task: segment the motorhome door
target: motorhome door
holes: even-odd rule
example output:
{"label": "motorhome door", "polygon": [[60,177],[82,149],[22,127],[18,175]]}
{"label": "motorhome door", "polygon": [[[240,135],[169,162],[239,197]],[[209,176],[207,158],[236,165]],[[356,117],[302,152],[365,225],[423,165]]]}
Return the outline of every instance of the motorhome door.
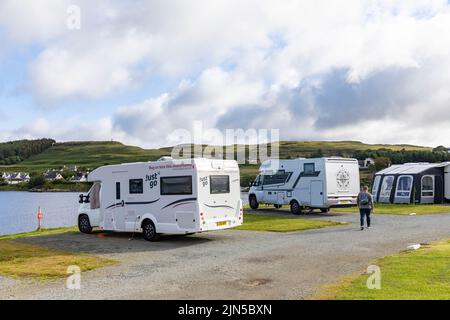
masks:
{"label": "motorhome door", "polygon": [[322,207],[324,203],[323,181],[312,181],[310,186],[311,198],[311,206],[314,207]]}
{"label": "motorhome door", "polygon": [[128,189],[128,185],[127,172],[118,172],[113,174],[113,182],[115,201],[115,206],[111,212],[112,214],[112,220],[113,230],[124,231],[125,229],[125,223],[126,209],[125,205],[127,196]]}

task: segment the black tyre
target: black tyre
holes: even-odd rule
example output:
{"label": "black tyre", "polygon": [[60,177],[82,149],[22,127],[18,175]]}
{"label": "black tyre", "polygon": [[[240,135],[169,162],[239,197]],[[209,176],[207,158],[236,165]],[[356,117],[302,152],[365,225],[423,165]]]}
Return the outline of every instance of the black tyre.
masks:
{"label": "black tyre", "polygon": [[251,208],[251,209],[255,210],[258,209],[259,205],[259,204],[255,195],[251,195],[249,198],[249,204]]}
{"label": "black tyre", "polygon": [[302,209],[298,202],[294,200],[294,201],[291,202],[290,207],[291,213],[295,215],[300,215],[302,213]]}
{"label": "black tyre", "polygon": [[148,241],[156,241],[159,239],[159,235],[156,231],[156,229],[152,221],[148,220],[145,220],[142,226],[143,238]]}
{"label": "black tyre", "polygon": [[79,231],[83,233],[88,234],[92,233],[92,229],[93,229],[90,223],[89,217],[87,215],[83,214],[84,215],[80,215],[78,219],[78,225]]}
{"label": "black tyre", "polygon": [[323,213],[328,213],[330,210],[330,208],[322,208],[319,210]]}
{"label": "black tyre", "polygon": [[279,209],[283,206],[282,205],[276,204],[273,206],[277,209]]}

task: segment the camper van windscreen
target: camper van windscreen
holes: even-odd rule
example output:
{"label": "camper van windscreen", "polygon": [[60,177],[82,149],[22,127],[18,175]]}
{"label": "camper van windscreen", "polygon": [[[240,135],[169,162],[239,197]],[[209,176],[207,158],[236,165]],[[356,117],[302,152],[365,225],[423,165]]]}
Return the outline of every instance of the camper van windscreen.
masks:
{"label": "camper van windscreen", "polygon": [[225,194],[230,192],[230,185],[229,176],[227,175],[213,175],[211,176],[210,177],[210,193],[213,194]]}
{"label": "camper van windscreen", "polygon": [[161,177],[160,181],[161,189],[161,195],[192,195],[192,176],[181,176],[179,177]]}

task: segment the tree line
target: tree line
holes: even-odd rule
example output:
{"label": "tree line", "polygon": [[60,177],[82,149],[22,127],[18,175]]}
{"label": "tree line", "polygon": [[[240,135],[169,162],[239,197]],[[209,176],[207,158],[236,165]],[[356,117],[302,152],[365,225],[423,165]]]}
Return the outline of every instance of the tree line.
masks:
{"label": "tree line", "polygon": [[401,164],[415,162],[426,162],[433,163],[450,161],[450,154],[446,147],[440,146],[431,150],[407,150],[403,149],[398,151],[388,149],[368,150],[358,150],[353,153],[353,157],[359,160],[363,160],[367,158],[375,158],[377,170],[380,170],[392,164]]}
{"label": "tree line", "polygon": [[30,140],[19,140],[1,143],[0,144],[0,165],[9,165],[18,163],[30,157],[41,153],[52,146],[56,141],[52,139],[42,138],[44,139]]}

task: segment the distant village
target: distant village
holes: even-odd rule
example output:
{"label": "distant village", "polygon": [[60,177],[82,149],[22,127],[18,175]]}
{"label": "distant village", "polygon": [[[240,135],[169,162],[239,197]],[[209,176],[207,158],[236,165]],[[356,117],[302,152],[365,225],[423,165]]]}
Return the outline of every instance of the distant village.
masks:
{"label": "distant village", "polygon": [[[85,171],[81,170],[76,166],[65,166],[60,169],[50,169],[43,173],[43,176],[46,181],[66,181],[76,183],[87,182],[87,176],[90,171]],[[3,172],[1,177],[4,182],[12,185],[22,183],[29,182],[31,178],[29,173],[22,172],[10,173]],[[68,178],[64,177],[68,175],[65,173],[69,173],[72,175]]]}

